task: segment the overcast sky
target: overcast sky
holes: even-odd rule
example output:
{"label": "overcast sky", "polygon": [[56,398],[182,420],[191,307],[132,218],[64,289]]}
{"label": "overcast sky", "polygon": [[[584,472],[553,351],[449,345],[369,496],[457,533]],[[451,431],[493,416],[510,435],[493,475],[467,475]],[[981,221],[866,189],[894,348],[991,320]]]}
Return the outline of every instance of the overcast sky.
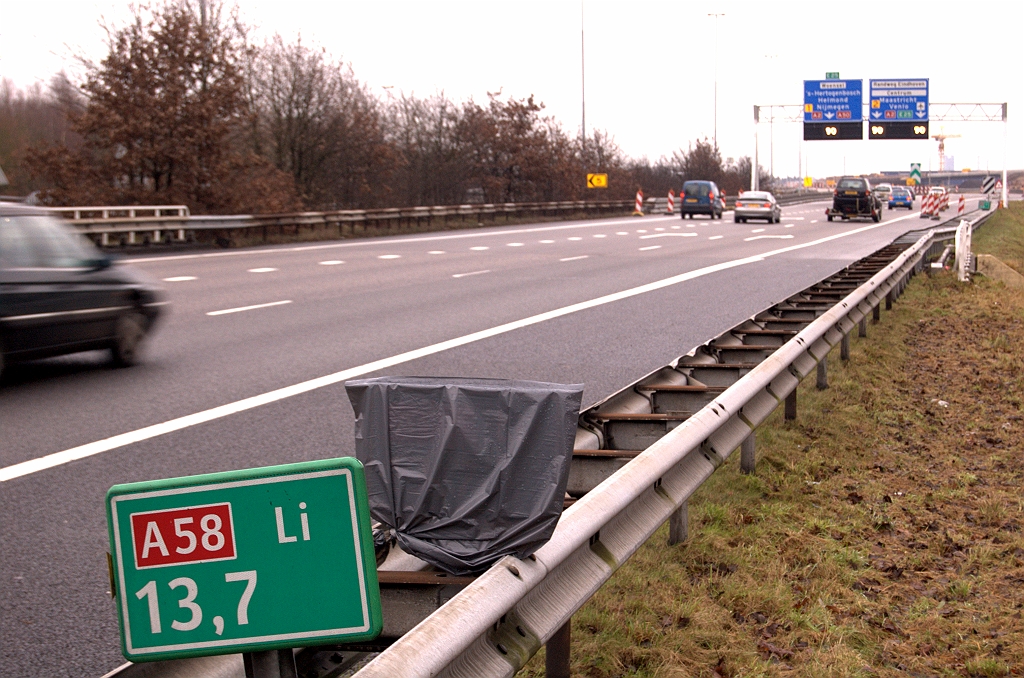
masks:
{"label": "overcast sky", "polygon": [[[1024,58],[1021,51],[1024,2],[949,3],[747,2],[681,2],[577,0],[378,1],[238,0],[244,19],[266,37],[275,33],[321,47],[352,65],[357,77],[381,95],[402,91],[424,97],[443,90],[450,98],[485,101],[489,90],[521,98],[533,94],[567,131],[578,132],[581,114],[581,27],[585,28],[587,127],[607,130],[628,155],[655,159],[715,133],[715,89],[717,61],[717,138],[724,158],[753,154],[753,104],[802,104],[802,81],[837,71],[846,79],[929,78],[931,102],[1010,103],[1006,144],[1002,123],[931,122],[931,131],[963,135],[946,141],[946,154],[954,157],[956,169],[1002,169],[1005,148],[1010,168],[1024,168]],[[75,53],[99,60],[106,54],[102,24],[122,26],[129,17],[128,3],[100,0],[5,2],[0,14],[0,75],[22,88],[64,69],[76,76]],[[780,176],[798,175],[800,159],[811,176],[907,169],[912,161],[938,170],[936,141],[863,141],[803,142],[800,123],[760,124],[760,163]]]}

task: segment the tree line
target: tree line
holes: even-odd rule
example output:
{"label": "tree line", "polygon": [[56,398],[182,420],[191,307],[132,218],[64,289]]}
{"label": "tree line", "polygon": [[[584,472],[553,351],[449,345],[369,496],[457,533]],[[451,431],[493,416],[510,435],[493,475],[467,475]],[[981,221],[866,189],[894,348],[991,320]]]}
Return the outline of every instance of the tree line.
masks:
{"label": "tree line", "polygon": [[[45,205],[187,204],[195,213],[256,213],[494,202],[630,199],[639,187],[649,195],[662,195],[691,178],[715,180],[729,195],[750,187],[750,158],[728,163],[706,138],[655,162],[627,157],[607,132],[594,130],[585,137],[567,132],[534,98],[489,93],[486,101],[454,101],[442,92],[426,97],[373,93],[344,62],[300,40],[288,43],[278,35],[257,45],[236,13],[218,4],[171,2],[136,8],[129,24],[109,31],[108,54],[99,64],[88,64],[83,82],[74,82],[61,72],[48,86],[16,90],[9,81],[0,81],[0,164],[11,181],[5,192],[22,195],[34,192]],[[584,172],[607,172],[610,188],[596,191],[585,187]]]}

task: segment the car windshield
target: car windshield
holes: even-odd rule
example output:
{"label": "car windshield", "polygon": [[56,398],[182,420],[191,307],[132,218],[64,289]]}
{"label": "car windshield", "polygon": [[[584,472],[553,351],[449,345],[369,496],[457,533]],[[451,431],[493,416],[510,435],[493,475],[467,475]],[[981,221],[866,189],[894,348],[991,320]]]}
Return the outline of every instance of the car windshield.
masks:
{"label": "car windshield", "polygon": [[749,191],[743,193],[740,197],[741,200],[760,201],[769,200],[769,194],[765,192],[755,192]]}
{"label": "car windshield", "polygon": [[865,190],[865,181],[862,179],[842,179],[838,185],[838,190],[854,190],[861,191]]}
{"label": "car windshield", "polygon": [[93,246],[52,217],[44,215],[0,216],[0,265],[9,268],[77,268],[87,266],[99,257]]}
{"label": "car windshield", "polygon": [[705,197],[709,195],[710,191],[710,185],[706,183],[686,183],[684,186],[684,194],[689,197]]}

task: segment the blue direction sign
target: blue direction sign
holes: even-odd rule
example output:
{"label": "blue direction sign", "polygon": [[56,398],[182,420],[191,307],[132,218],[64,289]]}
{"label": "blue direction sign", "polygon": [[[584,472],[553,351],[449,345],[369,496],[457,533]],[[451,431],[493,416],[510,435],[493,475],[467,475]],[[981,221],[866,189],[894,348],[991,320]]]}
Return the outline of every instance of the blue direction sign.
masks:
{"label": "blue direction sign", "polygon": [[926,77],[920,79],[890,79],[869,81],[870,109],[869,115],[871,120],[887,120],[928,121],[929,81]]}
{"label": "blue direction sign", "polygon": [[862,122],[863,80],[836,80],[804,80],[804,122]]}

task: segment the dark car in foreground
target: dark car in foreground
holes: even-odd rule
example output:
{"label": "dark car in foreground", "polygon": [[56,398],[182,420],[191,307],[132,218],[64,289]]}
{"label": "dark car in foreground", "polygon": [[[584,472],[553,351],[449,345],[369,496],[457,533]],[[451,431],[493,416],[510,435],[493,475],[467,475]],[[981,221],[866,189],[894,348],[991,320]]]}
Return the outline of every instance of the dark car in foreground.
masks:
{"label": "dark car in foreground", "polygon": [[744,223],[750,219],[764,219],[769,223],[779,223],[781,219],[781,207],[777,202],[773,194],[765,191],[745,191],[736,199],[734,210],[734,223]]}
{"label": "dark car in foreground", "polygon": [[697,214],[707,215],[712,219],[720,219],[725,209],[724,196],[714,181],[692,180],[684,183],[681,193],[680,212],[682,218],[691,218]]}
{"label": "dark car in foreground", "polygon": [[115,365],[126,366],[136,362],[141,342],[152,328],[166,302],[160,287],[129,266],[117,264],[47,211],[18,205],[0,203],[0,371],[9,363],[97,349],[109,349]]}
{"label": "dark car in foreground", "polygon": [[866,178],[854,176],[845,176],[838,181],[834,194],[832,208],[826,211],[827,218],[830,222],[837,218],[841,219],[868,218],[877,223],[881,220],[882,212],[882,204],[877,194],[873,192],[870,183]]}

